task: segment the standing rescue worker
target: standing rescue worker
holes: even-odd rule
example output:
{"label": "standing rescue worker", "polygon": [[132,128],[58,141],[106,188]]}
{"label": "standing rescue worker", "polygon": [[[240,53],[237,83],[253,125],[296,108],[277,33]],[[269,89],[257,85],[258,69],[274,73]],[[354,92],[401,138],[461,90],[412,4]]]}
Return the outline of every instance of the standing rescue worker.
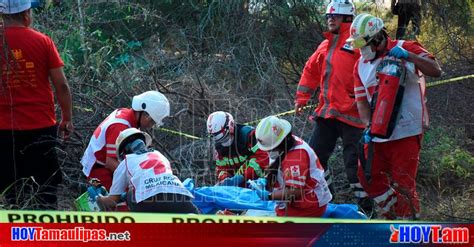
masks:
{"label": "standing rescue worker", "polygon": [[[72,122],[72,103],[70,89],[63,71],[64,64],[53,41],[46,35],[37,31],[30,27],[33,20],[30,0],[1,0],[0,5],[1,21],[0,32],[1,61],[0,106],[0,152],[2,168],[0,175],[0,193],[17,181],[18,186],[14,186],[4,194],[10,206],[45,209],[55,209],[57,201],[57,186],[62,180],[56,152],[58,133],[66,140],[74,130]],[[58,126],[56,121],[54,96],[56,95],[61,111],[61,120]],[[33,188],[34,199],[29,197],[29,192],[23,190]],[[18,182],[17,179],[34,178],[27,181]],[[37,205],[22,205],[26,202],[33,202]],[[56,91],[54,95],[51,86],[51,83]]]}
{"label": "standing rescue worker", "polygon": [[117,159],[115,141],[122,130],[132,127],[142,129],[148,129],[156,125],[161,127],[163,119],[170,115],[170,106],[168,100],[164,95],[157,91],[148,91],[138,95],[134,96],[132,100],[132,108],[121,108],[114,111],[96,128],[91,138],[88,146],[81,160],[84,174],[90,178],[98,178],[108,191],[112,183],[113,173],[119,163]]}
{"label": "standing rescue worker", "polygon": [[324,215],[327,205],[332,198],[332,196],[324,177],[324,171],[313,149],[305,142],[291,133],[292,125],[287,121],[274,116],[270,116],[261,120],[256,129],[256,136],[259,148],[270,153],[270,157],[275,161],[268,170],[267,181],[266,188],[257,188],[251,182],[251,187],[255,190],[262,200],[273,200],[278,201],[275,209],[277,216],[312,217],[320,217]]}
{"label": "standing rescue worker", "polygon": [[173,213],[200,213],[192,202],[193,196],[183,185],[181,181],[174,175],[169,160],[159,152],[148,148],[151,143],[151,138],[147,133],[142,132],[135,128],[130,128],[121,132],[116,141],[117,151],[117,157],[120,163],[114,173],[112,186],[108,196],[97,198],[98,203],[103,208],[107,210],[112,210],[116,208],[116,203],[120,200],[123,193],[127,192],[127,205],[132,212],[150,212]]}
{"label": "standing rescue worker", "polygon": [[207,122],[207,131],[214,143],[214,154],[216,162],[216,172],[218,185],[237,186],[244,186],[247,179],[256,179],[263,176],[263,170],[268,166],[269,162],[268,154],[259,149],[255,138],[255,129],[247,125],[236,124],[233,117],[229,112],[218,111],[209,115]]}
{"label": "standing rescue worker", "polygon": [[[424,75],[438,77],[442,74],[440,67],[434,56],[424,49],[422,45],[415,41],[392,40],[385,31],[382,19],[366,14],[361,14],[356,17],[351,27],[351,36],[347,41],[352,43],[354,47],[360,49],[361,55],[354,68],[354,85],[359,113],[367,128],[364,132],[363,141],[369,145],[359,167],[359,178],[365,190],[369,195],[379,205],[382,215],[386,218],[415,219],[419,217],[419,200],[416,190],[416,179],[421,143],[424,122],[427,116],[424,102]],[[374,135],[379,135],[384,129],[391,129],[387,134],[386,138],[373,138]],[[394,106],[392,111],[389,105]]]}
{"label": "standing rescue worker", "polygon": [[350,45],[345,43],[349,35],[349,31],[355,12],[355,7],[351,0],[332,0],[327,7],[326,16],[329,31],[324,34],[326,38],[319,46],[314,54],[310,57],[305,66],[297,88],[295,109],[298,115],[317,89],[320,88],[319,103],[315,111],[315,126],[309,144],[315,151],[325,171],[325,178],[334,194],[331,171],[328,162],[329,158],[335,147],[337,139],[341,136],[343,147],[343,158],[347,177],[358,204],[367,213],[372,210],[372,202],[367,200],[367,196],[357,178],[357,144],[359,140],[364,126],[359,117],[354,97],[352,69],[355,63],[360,56],[359,52]]}
{"label": "standing rescue worker", "polygon": [[413,32],[416,37],[420,34],[421,14],[421,0],[392,0],[391,5],[392,13],[398,16],[398,25],[396,33],[396,38],[401,39],[405,36],[406,30],[410,21],[412,22]]}

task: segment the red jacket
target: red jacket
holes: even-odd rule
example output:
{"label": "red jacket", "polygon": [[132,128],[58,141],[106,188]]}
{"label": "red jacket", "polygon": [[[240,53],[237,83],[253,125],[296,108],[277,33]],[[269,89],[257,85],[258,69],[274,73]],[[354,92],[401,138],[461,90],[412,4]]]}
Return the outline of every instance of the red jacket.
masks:
{"label": "red jacket", "polygon": [[329,32],[324,33],[326,38],[319,46],[314,54],[310,57],[305,66],[298,87],[296,94],[296,103],[305,106],[317,88],[320,87],[319,104],[315,110],[316,116],[324,118],[333,118],[355,127],[365,127],[359,117],[354,95],[353,83],[353,70],[355,62],[359,59],[360,53],[357,49],[353,49],[350,45],[345,42],[349,35],[350,23],[342,23],[340,29],[339,36]]}

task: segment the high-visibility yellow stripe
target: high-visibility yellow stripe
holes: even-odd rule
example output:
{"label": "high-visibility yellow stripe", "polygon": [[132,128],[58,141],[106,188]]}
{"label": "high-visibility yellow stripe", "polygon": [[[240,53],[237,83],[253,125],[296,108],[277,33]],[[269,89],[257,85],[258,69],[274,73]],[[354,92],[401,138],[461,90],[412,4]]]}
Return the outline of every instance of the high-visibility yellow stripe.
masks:
{"label": "high-visibility yellow stripe", "polygon": [[260,166],[256,161],[256,158],[254,158],[249,161],[248,161],[247,165],[247,169],[249,168],[253,168],[255,172],[258,177],[263,177],[264,174],[263,171]]}

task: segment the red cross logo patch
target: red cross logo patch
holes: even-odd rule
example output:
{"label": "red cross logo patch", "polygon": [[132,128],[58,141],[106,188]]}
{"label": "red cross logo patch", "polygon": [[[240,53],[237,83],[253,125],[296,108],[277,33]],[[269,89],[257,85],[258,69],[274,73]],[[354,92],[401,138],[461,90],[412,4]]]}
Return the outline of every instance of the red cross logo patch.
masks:
{"label": "red cross logo patch", "polygon": [[368,26],[371,27],[373,27],[373,22],[368,22]]}
{"label": "red cross logo patch", "polygon": [[300,175],[300,169],[298,165],[293,165],[295,166],[290,166],[291,171],[291,175],[294,177],[299,177]]}
{"label": "red cross logo patch", "polygon": [[273,126],[272,129],[272,130],[276,136],[279,136],[282,130],[282,129],[277,126]]}
{"label": "red cross logo patch", "polygon": [[160,159],[160,157],[158,154],[154,153],[151,153],[147,154],[147,160],[146,160],[139,164],[142,169],[153,169],[155,175],[156,174],[160,174],[165,172],[166,171],[166,167]]}
{"label": "red cross logo patch", "polygon": [[336,10],[335,9],[332,5],[329,11],[331,13],[332,13]]}
{"label": "red cross logo patch", "polygon": [[352,28],[351,31],[351,35],[354,35],[356,33],[356,29],[354,28]]}
{"label": "red cross logo patch", "polygon": [[97,139],[99,136],[101,132],[102,128],[102,126],[104,123],[105,122],[110,118],[110,114],[106,119],[104,119],[97,129],[93,132],[93,136]]}
{"label": "red cross logo patch", "polygon": [[101,132],[101,126],[100,126],[93,132],[93,136],[97,139],[99,136]]}

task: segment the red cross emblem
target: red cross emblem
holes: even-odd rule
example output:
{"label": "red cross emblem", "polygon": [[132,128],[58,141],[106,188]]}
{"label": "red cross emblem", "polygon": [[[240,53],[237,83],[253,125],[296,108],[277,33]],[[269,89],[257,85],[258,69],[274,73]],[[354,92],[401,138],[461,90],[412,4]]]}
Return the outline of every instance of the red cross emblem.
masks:
{"label": "red cross emblem", "polygon": [[293,172],[298,172],[299,169],[295,166],[292,167]]}
{"label": "red cross emblem", "polygon": [[98,138],[101,132],[101,126],[99,126],[94,132],[93,134],[96,139]]}
{"label": "red cross emblem", "polygon": [[103,123],[107,121],[110,117],[109,115],[107,118],[103,120],[103,121],[93,133],[93,136],[97,139],[99,136],[100,135]]}
{"label": "red cross emblem", "polygon": [[371,27],[373,27],[373,22],[368,22],[368,26]]}
{"label": "red cross emblem", "polygon": [[162,161],[161,162],[160,157],[158,154],[154,153],[151,153],[147,154],[147,160],[146,160],[139,164],[142,169],[150,169],[152,168],[155,174],[160,174],[165,172],[166,170],[166,168]]}
{"label": "red cross emblem", "polygon": [[274,126],[272,127],[272,131],[273,131],[275,135],[279,136],[282,130],[282,129],[276,126]]}
{"label": "red cross emblem", "polygon": [[336,10],[335,9],[332,5],[329,11],[331,13],[332,13]]}
{"label": "red cross emblem", "polygon": [[351,31],[351,35],[354,35],[356,33],[356,29],[354,28],[352,28]]}

